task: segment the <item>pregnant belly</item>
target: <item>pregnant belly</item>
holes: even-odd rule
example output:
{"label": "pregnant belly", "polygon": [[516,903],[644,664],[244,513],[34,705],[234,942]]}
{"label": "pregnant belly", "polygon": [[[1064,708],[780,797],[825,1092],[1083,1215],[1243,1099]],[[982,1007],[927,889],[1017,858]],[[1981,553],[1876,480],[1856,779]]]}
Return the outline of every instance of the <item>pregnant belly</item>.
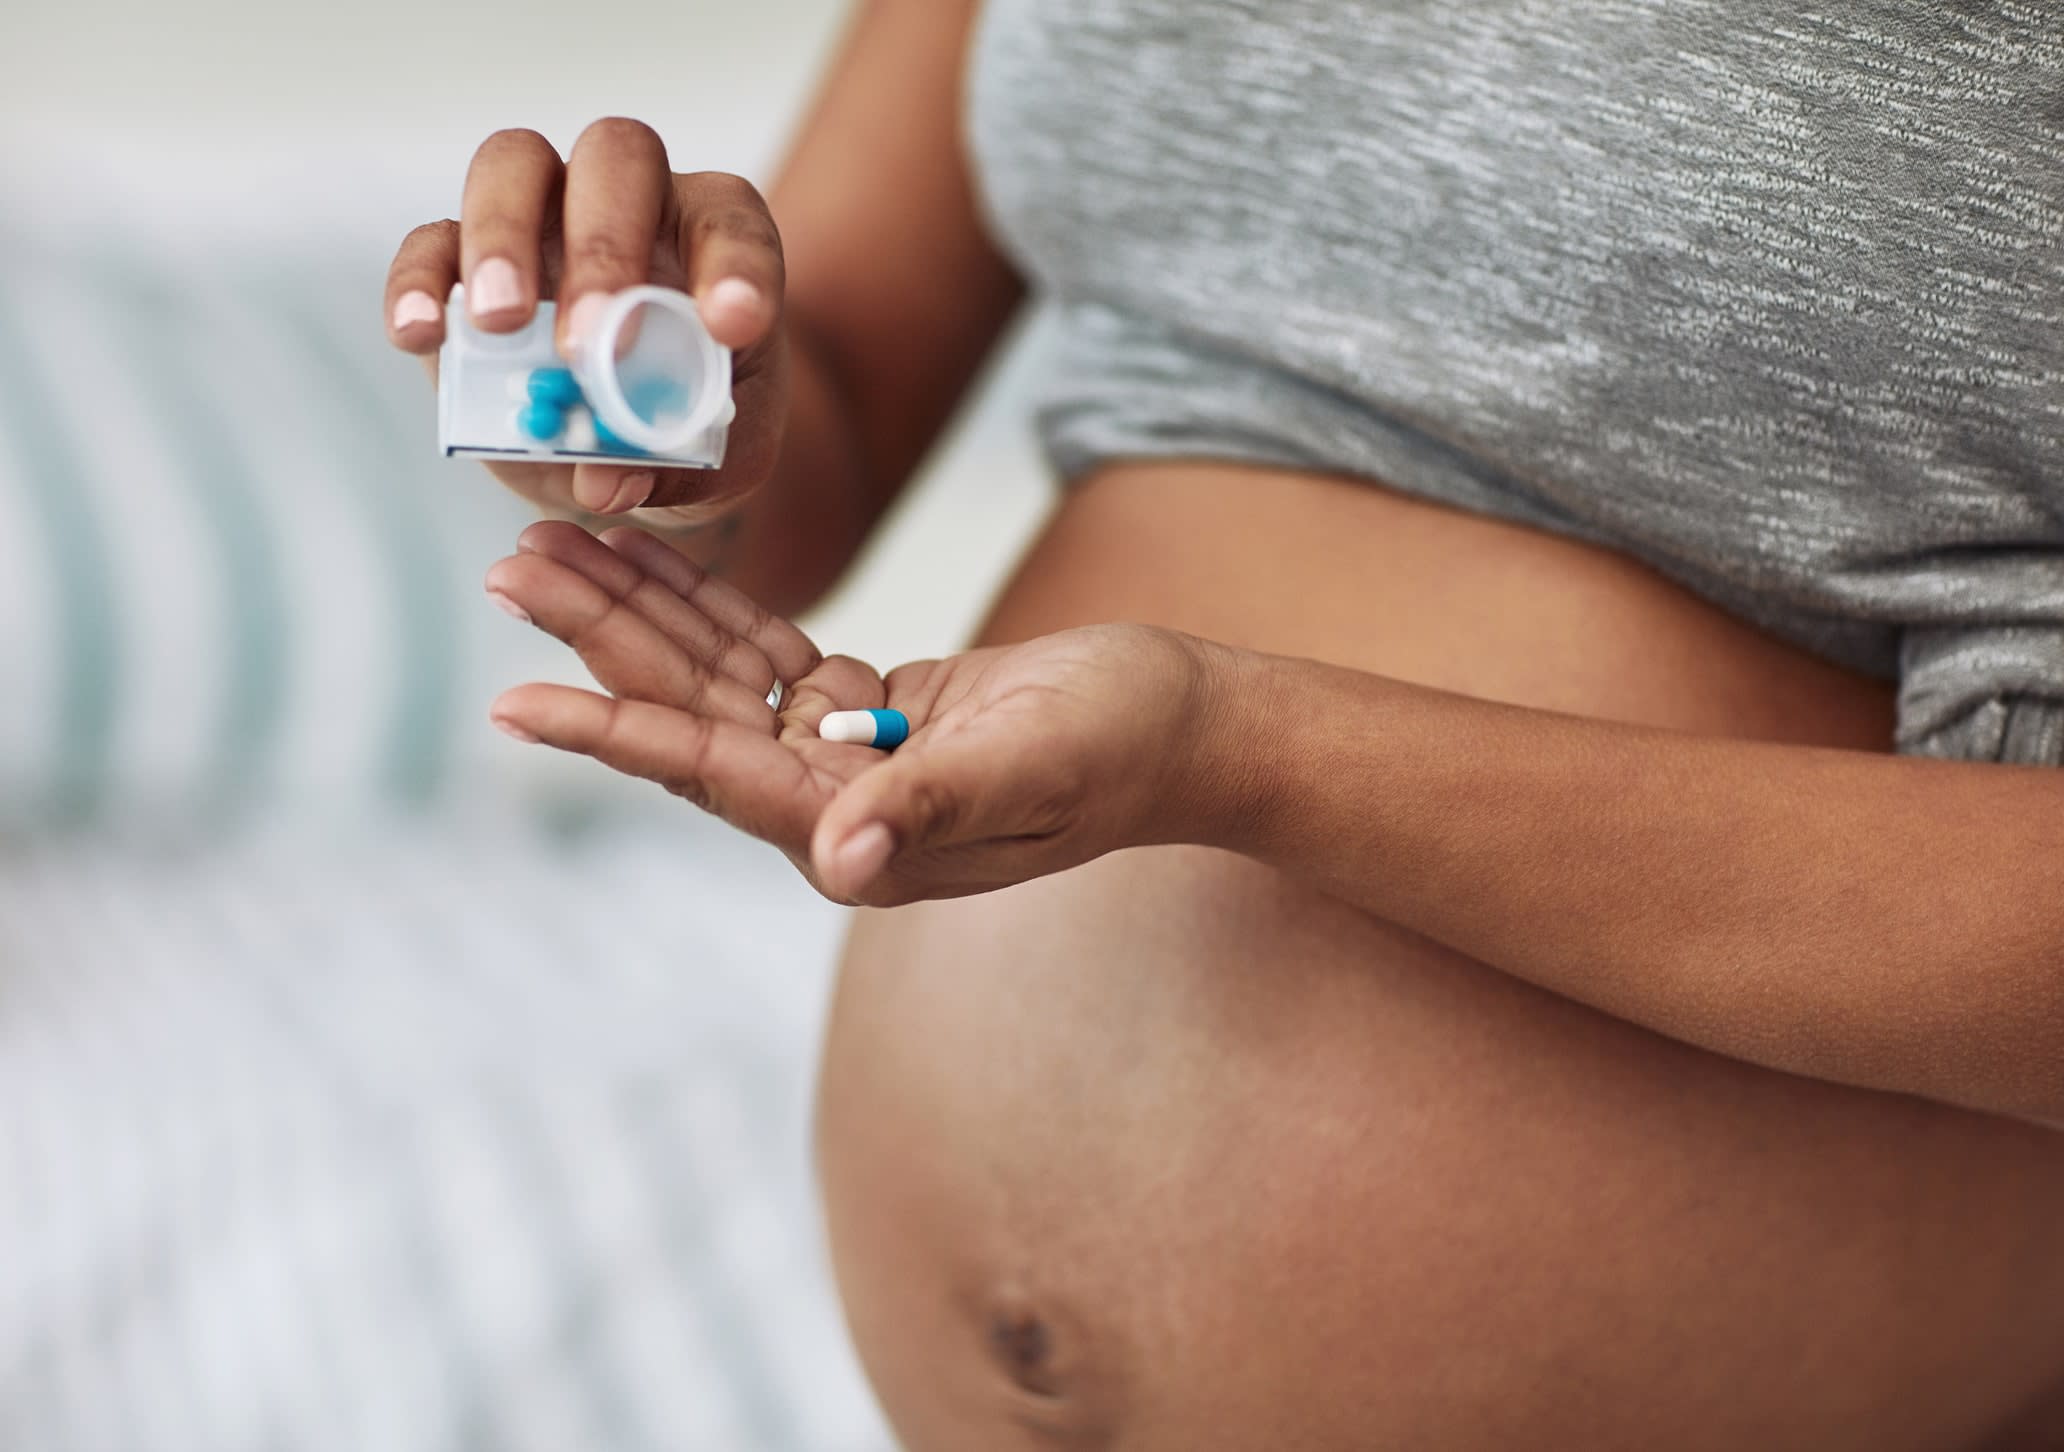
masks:
{"label": "pregnant belly", "polygon": [[[1812,1083],[1722,1060],[1554,998],[1226,853],[1170,847],[1119,854],[1066,875],[984,897],[860,916],[825,1047],[818,1143],[834,1258],[859,1350],[910,1448],[1779,1447],[1913,1449],[1986,1446],[2064,1375],[2064,1137],[1911,1100]],[[1689,729],[1869,748],[1888,737],[1888,693],[1767,641],[1612,555],[1336,481],[1220,467],[1152,465],[1112,471],[1072,493],[1002,599],[985,635],[1009,640],[1091,620],[1139,619],[1530,705]]]}

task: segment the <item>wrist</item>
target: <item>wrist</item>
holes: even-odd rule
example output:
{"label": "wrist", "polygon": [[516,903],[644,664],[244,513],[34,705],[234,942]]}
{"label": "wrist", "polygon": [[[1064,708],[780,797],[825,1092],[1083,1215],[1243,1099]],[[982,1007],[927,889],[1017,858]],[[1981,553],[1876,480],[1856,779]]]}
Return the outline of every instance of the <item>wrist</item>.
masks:
{"label": "wrist", "polygon": [[1305,865],[1315,843],[1364,824],[1395,796],[1394,777],[1423,735],[1419,688],[1392,679],[1309,660],[1202,643],[1208,662],[1193,756],[1198,804],[1182,840],[1229,850],[1289,869]]}
{"label": "wrist", "polygon": [[1183,816],[1166,839],[1254,854],[1275,835],[1283,804],[1300,796],[1296,781],[1300,744],[1291,740],[1290,724],[1300,718],[1293,701],[1306,687],[1298,676],[1310,663],[1200,640],[1192,642],[1198,661],[1198,679],[1186,757],[1187,790],[1181,793]]}

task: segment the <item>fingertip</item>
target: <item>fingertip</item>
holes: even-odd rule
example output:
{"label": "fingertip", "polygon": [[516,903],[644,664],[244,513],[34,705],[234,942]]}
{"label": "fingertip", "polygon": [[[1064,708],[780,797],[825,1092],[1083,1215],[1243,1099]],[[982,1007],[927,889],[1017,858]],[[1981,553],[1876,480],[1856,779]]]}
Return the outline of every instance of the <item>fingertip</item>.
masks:
{"label": "fingertip", "polygon": [[490,718],[491,724],[504,735],[525,745],[542,745],[542,738],[526,728],[510,717],[491,713]]}
{"label": "fingertip", "polygon": [[504,691],[491,702],[487,713],[490,722],[498,731],[525,744],[542,744],[543,738],[533,727],[525,710],[527,687],[516,687]]}
{"label": "fingertip", "polygon": [[528,690],[527,686],[516,686],[505,689],[496,696],[489,705],[489,714],[491,718],[500,718],[504,716],[519,716]]}
{"label": "fingertip", "polygon": [[749,346],[763,336],[772,320],[772,309],[765,294],[759,286],[741,277],[720,278],[704,290],[697,300],[698,310],[706,328],[719,344],[735,350]]}
{"label": "fingertip", "polygon": [[409,352],[425,352],[442,342],[444,314],[442,308],[431,294],[421,289],[411,289],[396,300],[389,317],[390,334],[396,345]]}
{"label": "fingertip", "polygon": [[498,729],[517,728],[544,744],[563,750],[586,751],[595,727],[596,707],[606,707],[608,699],[578,688],[544,682],[529,682],[506,689],[489,704],[488,716]]}
{"label": "fingertip", "polygon": [[577,563],[569,562],[558,553],[539,550],[509,556],[489,568],[483,585],[489,601],[523,623],[535,626],[565,641],[571,628],[567,612],[577,613],[597,607],[591,593],[597,584]]}
{"label": "fingertip", "polygon": [[553,540],[568,533],[585,534],[578,525],[566,520],[543,520],[529,525],[519,534],[516,544],[518,554],[549,553]]}
{"label": "fingertip", "polygon": [[656,473],[650,470],[638,470],[625,473],[621,476],[615,493],[609,502],[598,512],[604,515],[622,514],[644,505],[653,494],[656,483]]}
{"label": "fingertip", "polygon": [[606,292],[590,290],[582,294],[562,315],[557,351],[569,362],[575,362],[584,342],[593,331],[595,323],[608,300]]}
{"label": "fingertip", "polygon": [[535,623],[523,600],[527,584],[533,579],[532,556],[528,553],[519,553],[499,560],[490,566],[483,579],[483,591],[491,603],[524,625]]}
{"label": "fingertip", "polygon": [[531,625],[535,623],[529,611],[510,594],[490,583],[485,592],[490,602],[507,615],[524,625]]}
{"label": "fingertip", "polygon": [[684,556],[637,524],[626,521],[600,530],[593,536],[597,541],[641,571],[658,579],[677,594],[688,595],[705,574],[701,566]]}
{"label": "fingertip", "polygon": [[508,311],[485,315],[471,314],[471,322],[481,333],[501,335],[517,332],[530,321],[531,313],[528,308],[518,311]]}
{"label": "fingertip", "polygon": [[592,514],[607,514],[613,511],[624,487],[625,473],[619,466],[579,462],[574,468],[571,490],[575,503],[583,510]]}
{"label": "fingertip", "polygon": [[819,865],[820,876],[841,897],[857,900],[887,866],[896,849],[895,836],[884,822],[872,821],[863,824],[834,844]]}
{"label": "fingertip", "polygon": [[476,326],[487,332],[502,333],[516,330],[529,321],[533,308],[524,280],[514,263],[504,257],[491,257],[477,263],[467,283],[465,297],[468,314]]}
{"label": "fingertip", "polygon": [[405,353],[424,358],[434,366],[436,356],[444,341],[443,328],[431,325],[417,325],[405,331],[390,331],[390,338],[394,346]]}

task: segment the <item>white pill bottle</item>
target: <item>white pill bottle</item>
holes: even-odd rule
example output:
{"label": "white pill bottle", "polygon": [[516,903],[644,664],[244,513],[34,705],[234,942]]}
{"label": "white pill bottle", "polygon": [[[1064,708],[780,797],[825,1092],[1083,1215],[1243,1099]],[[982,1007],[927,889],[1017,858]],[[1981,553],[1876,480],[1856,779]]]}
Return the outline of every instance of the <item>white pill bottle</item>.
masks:
{"label": "white pill bottle", "polygon": [[479,459],[640,461],[673,467],[714,468],[722,463],[729,424],[733,417],[731,352],[710,337],[689,294],[654,285],[639,285],[610,294],[584,337],[571,340],[571,360],[561,359],[554,344],[555,304],[543,302],[527,326],[510,333],[490,333],[475,326],[465,311],[462,287],[455,287],[447,310],[447,337],[440,352],[439,405],[440,448],[448,456]]}

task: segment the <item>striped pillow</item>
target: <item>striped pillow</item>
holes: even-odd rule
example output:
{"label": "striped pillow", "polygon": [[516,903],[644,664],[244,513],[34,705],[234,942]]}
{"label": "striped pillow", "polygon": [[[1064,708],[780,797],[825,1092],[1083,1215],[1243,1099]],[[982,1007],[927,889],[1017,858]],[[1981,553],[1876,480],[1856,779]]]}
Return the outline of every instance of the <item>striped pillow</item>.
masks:
{"label": "striped pillow", "polygon": [[[386,348],[377,320],[378,260],[221,263],[161,262],[118,253],[82,254],[0,231],[0,497],[12,527],[0,531],[0,832],[97,821],[219,823],[262,808],[356,815],[454,804],[547,770],[484,727],[482,710],[496,688],[528,675],[566,673],[565,653],[481,605],[478,580],[530,516],[477,471],[436,457],[432,401],[415,364]],[[556,784],[602,781],[592,773],[554,776]]]}

